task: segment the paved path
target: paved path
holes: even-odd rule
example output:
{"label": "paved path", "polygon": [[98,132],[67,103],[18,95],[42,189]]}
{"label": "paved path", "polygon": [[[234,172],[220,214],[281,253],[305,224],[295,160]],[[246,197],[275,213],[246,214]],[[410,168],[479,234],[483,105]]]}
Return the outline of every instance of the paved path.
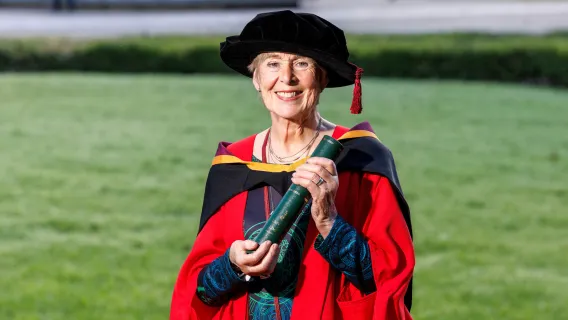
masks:
{"label": "paved path", "polygon": [[[568,1],[544,2],[540,1],[526,2],[505,1],[501,2],[442,1],[422,2],[405,0],[398,2],[347,8],[336,6],[325,9],[307,7],[293,10],[314,12],[334,22],[348,32],[363,33],[414,33],[456,31],[516,32],[536,34],[559,30],[568,30]],[[58,13],[36,10],[0,10],[0,37],[62,36],[71,37],[111,37],[144,34],[229,34],[238,32],[259,10],[210,10],[166,12],[90,12]]]}

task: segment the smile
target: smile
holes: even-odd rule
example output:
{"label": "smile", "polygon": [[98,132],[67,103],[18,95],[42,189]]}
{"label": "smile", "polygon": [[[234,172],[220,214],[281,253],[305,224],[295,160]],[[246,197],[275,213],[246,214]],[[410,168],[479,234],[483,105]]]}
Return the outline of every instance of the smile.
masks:
{"label": "smile", "polygon": [[294,100],[297,99],[302,96],[303,92],[301,91],[277,91],[276,94],[279,99],[286,101]]}

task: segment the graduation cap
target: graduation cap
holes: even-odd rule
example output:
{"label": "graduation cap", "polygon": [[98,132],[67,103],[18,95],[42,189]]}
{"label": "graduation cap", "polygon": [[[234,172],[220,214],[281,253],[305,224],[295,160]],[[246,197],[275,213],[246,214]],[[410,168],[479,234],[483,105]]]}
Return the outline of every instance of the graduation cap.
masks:
{"label": "graduation cap", "polygon": [[348,61],[349,54],[344,33],[341,29],[324,19],[314,14],[308,13],[295,13],[289,10],[283,10],[258,14],[255,18],[248,22],[240,34],[227,37],[225,41],[220,43],[220,55],[223,62],[232,69],[245,76],[253,77],[247,67],[258,54],[268,52],[283,52],[296,54],[314,59],[318,64],[326,70],[329,81],[327,87],[341,87],[354,84],[353,99],[351,107],[351,113],[360,114],[362,109],[361,98],[361,87],[360,78],[364,70]]}

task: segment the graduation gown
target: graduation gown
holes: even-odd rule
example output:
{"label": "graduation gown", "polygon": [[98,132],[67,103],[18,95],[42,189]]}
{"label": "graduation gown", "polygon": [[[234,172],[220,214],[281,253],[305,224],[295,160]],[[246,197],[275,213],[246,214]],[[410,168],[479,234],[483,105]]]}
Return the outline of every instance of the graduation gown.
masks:
{"label": "graduation gown", "polygon": [[[415,261],[409,208],[402,193],[392,153],[379,140],[368,123],[364,122],[350,129],[338,125],[332,136],[344,145],[344,149],[336,162],[339,179],[339,187],[335,201],[338,213],[366,239],[369,245],[376,291],[366,295],[349,282],[341,272],[337,271],[313,248],[318,232],[312,219],[308,226],[291,315],[291,320],[310,319],[330,319],[411,320],[412,279]],[[242,292],[220,307],[212,307],[203,303],[196,295],[198,273],[206,266],[224,253],[235,240],[244,240],[243,222],[248,190],[267,185],[273,186],[283,195],[290,184],[291,174],[303,161],[289,165],[280,165],[251,162],[256,134],[235,143],[220,142],[207,179],[198,235],[191,250],[180,270],[173,291],[169,320],[209,319],[247,319],[248,292]]]}

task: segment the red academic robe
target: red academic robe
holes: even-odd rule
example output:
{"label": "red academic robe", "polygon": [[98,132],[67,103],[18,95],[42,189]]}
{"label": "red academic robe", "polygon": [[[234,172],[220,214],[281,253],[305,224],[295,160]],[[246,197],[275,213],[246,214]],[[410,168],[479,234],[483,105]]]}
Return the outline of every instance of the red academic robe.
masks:
{"label": "red academic robe", "polygon": [[[369,243],[376,289],[372,294],[364,295],[339,272],[335,271],[313,247],[318,232],[312,219],[309,224],[291,314],[291,320],[314,319],[346,319],[407,320],[412,319],[404,299],[411,281],[415,264],[411,228],[401,209],[408,210],[401,201],[401,193],[393,180],[397,180],[395,171],[395,177],[362,171],[343,170],[339,172],[339,187],[335,202],[339,214],[359,231]],[[211,307],[204,304],[196,295],[197,277],[200,271],[213,260],[224,254],[235,240],[244,240],[243,223],[247,193],[245,189],[237,193],[221,205],[202,225],[189,255],[181,268],[174,288],[171,305],[170,320],[209,319],[247,319],[247,303],[248,295],[244,292],[221,307]],[[212,164],[235,160],[255,169],[267,164],[250,164],[253,147],[254,135],[236,143],[226,145],[225,154],[218,155]],[[367,123],[351,129],[338,127],[332,136],[338,140],[359,138],[376,139]]]}

